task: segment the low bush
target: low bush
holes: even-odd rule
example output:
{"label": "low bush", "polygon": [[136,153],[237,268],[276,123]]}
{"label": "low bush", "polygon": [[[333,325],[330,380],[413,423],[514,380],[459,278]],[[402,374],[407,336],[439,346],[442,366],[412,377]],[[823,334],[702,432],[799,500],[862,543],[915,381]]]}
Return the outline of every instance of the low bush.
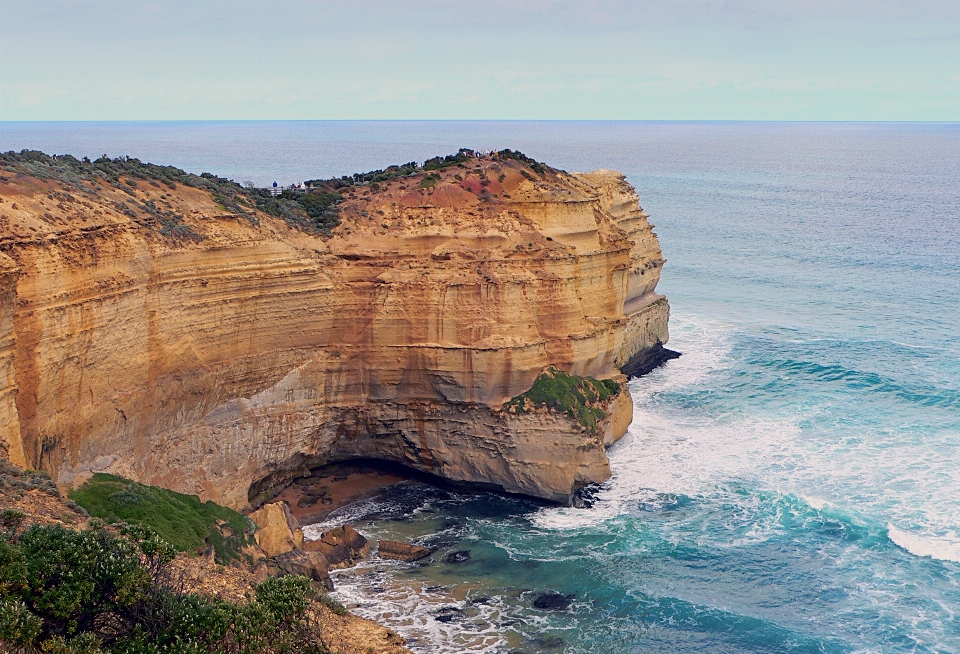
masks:
{"label": "low bush", "polygon": [[100,523],[80,532],[60,526],[33,526],[19,537],[0,536],[0,651],[21,653],[48,652],[67,654],[135,654],[188,653],[275,654],[299,652],[325,652],[319,641],[319,630],[307,610],[314,591],[305,577],[272,578],[258,585],[247,603],[233,603],[179,591],[166,581],[165,570],[176,550],[148,529],[140,527],[110,531]]}

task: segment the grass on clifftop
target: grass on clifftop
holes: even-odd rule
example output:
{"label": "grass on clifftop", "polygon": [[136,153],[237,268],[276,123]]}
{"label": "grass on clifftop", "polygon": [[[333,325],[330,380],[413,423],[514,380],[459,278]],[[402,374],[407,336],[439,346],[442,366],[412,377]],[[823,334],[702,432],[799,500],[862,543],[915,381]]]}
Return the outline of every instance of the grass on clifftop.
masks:
{"label": "grass on clifftop", "polygon": [[198,496],[181,494],[161,488],[138,483],[113,475],[97,473],[81,487],[69,493],[69,498],[82,507],[92,516],[102,519],[108,523],[123,522],[148,527],[179,551],[196,552],[213,545],[216,562],[224,564],[239,557],[241,548],[253,542],[252,535],[254,528],[248,518],[237,512],[209,501],[201,502]]}
{"label": "grass on clifftop", "polygon": [[595,405],[603,403],[621,390],[618,383],[612,380],[598,380],[593,378],[571,375],[551,367],[542,373],[528,391],[513,398],[504,404],[504,409],[518,415],[541,407],[545,407],[565,414],[570,418],[591,432],[596,431],[597,424],[606,417],[606,411]]}

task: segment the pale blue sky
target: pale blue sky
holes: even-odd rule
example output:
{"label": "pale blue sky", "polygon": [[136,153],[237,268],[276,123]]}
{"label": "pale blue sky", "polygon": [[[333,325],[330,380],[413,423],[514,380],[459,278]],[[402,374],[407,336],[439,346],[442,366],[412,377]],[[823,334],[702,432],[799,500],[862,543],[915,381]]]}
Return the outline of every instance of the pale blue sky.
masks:
{"label": "pale blue sky", "polygon": [[585,0],[581,1],[519,0],[268,1],[0,0],[0,120],[301,119],[505,119],[960,120],[960,1],[814,0]]}

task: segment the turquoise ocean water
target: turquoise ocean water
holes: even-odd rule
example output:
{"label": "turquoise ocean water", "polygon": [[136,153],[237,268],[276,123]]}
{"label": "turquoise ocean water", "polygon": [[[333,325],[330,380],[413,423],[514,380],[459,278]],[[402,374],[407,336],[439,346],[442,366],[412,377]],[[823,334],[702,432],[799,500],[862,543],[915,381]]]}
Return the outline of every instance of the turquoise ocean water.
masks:
{"label": "turquoise ocean water", "polygon": [[[357,172],[472,147],[511,147],[566,170],[619,169],[636,186],[668,260],[659,289],[672,301],[671,346],[685,354],[631,385],[636,416],[627,436],[609,451],[614,474],[587,510],[546,507],[522,499],[452,493],[416,484],[399,487],[389,497],[348,507],[334,518],[353,520],[367,535],[414,538],[441,547],[428,565],[373,562],[337,575],[339,598],[402,632],[417,652],[960,652],[960,124],[577,123],[310,123],[0,123],[0,148],[129,156],[266,184]],[[572,596],[567,611],[537,611],[532,600],[546,590]],[[466,562],[444,563],[448,551],[470,550]]]}

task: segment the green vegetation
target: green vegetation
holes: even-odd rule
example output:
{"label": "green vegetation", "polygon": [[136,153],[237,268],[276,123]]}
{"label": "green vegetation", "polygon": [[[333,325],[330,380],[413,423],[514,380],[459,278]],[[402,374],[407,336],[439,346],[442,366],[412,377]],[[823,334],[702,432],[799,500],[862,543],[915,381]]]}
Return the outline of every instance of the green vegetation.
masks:
{"label": "green vegetation", "polygon": [[505,160],[512,159],[528,166],[539,175],[543,177],[547,171],[552,169],[544,164],[537,161],[532,158],[527,156],[520,152],[508,149],[498,151],[497,158],[501,160]]}
{"label": "green vegetation", "polygon": [[[145,163],[133,157],[110,158],[105,155],[93,161],[87,158],[79,159],[70,155],[51,155],[29,150],[0,153],[0,181],[7,179],[3,173],[30,175],[42,179],[55,179],[83,194],[93,197],[99,196],[101,184],[107,184],[131,196],[125,202],[114,202],[114,209],[155,229],[162,235],[173,240],[199,240],[203,238],[184,223],[184,217],[175,211],[156,206],[153,201],[143,201],[135,194],[141,181],[154,187],[174,190],[180,185],[207,190],[225,211],[256,221],[255,210],[279,217],[292,226],[310,233],[327,234],[340,223],[338,205],[343,199],[340,190],[367,185],[376,193],[378,184],[395,179],[433,173],[454,166],[464,168],[475,156],[473,149],[461,148],[457,153],[430,158],[421,165],[414,161],[390,166],[384,169],[323,180],[319,179],[305,181],[306,191],[284,190],[275,197],[269,189],[245,188],[233,181],[208,173],[196,175],[175,167]],[[542,177],[552,169],[518,151],[506,149],[497,152],[495,158],[502,161],[513,160],[527,166]],[[421,181],[421,187],[432,188],[431,175]]]}
{"label": "green vegetation", "polygon": [[132,207],[125,202],[114,208],[133,218],[145,218],[147,224],[169,238],[187,238],[198,241],[201,237],[183,223],[183,216],[171,210],[162,210],[148,202],[139,202],[134,191],[139,180],[158,188],[162,185],[172,191],[180,185],[208,190],[225,211],[256,221],[254,209],[282,218],[290,225],[312,233],[326,233],[340,223],[335,206],[343,198],[335,195],[319,193],[320,197],[313,198],[311,193],[284,192],[280,197],[272,197],[269,189],[245,189],[235,182],[207,173],[196,175],[174,167],[145,163],[133,157],[110,158],[105,155],[92,161],[88,158],[78,159],[70,155],[48,155],[38,151],[25,151],[0,153],[0,181],[7,179],[3,173],[30,175],[37,178],[57,180],[82,194],[95,197],[100,193],[99,184],[107,184],[131,196]]}
{"label": "green vegetation", "polygon": [[147,528],[126,526],[111,531],[95,520],[90,529],[76,531],[60,526],[35,525],[21,535],[8,522],[0,534],[0,651],[26,654],[49,652],[58,654],[194,654],[219,652],[240,654],[323,653],[318,627],[307,608],[315,593],[306,577],[272,578],[258,585],[246,603],[234,603],[179,591],[165,574],[176,550]]}
{"label": "green vegetation", "polygon": [[542,373],[528,391],[515,397],[504,404],[504,409],[517,414],[521,414],[539,407],[545,407],[565,414],[588,430],[594,432],[599,421],[606,417],[606,411],[597,405],[605,402],[620,391],[619,384],[612,380],[598,380],[593,378],[571,375],[551,367]]}
{"label": "green vegetation", "polygon": [[460,149],[458,153],[442,157],[438,156],[425,161],[422,168],[426,171],[442,170],[451,166],[462,165],[471,159],[472,152],[466,149]]}
{"label": "green vegetation", "polygon": [[429,174],[422,179],[419,185],[420,188],[428,189],[432,188],[440,181],[440,177],[435,174]]}
{"label": "green vegetation", "polygon": [[313,188],[321,188],[335,191],[339,189],[389,181],[396,178],[413,176],[422,173],[423,169],[415,161],[402,164],[389,166],[385,169],[380,169],[363,173],[356,173],[350,176],[343,176],[339,178],[332,178],[324,180],[318,179],[305,181],[305,186]]}
{"label": "green vegetation", "polygon": [[242,547],[253,543],[252,535],[254,527],[248,518],[233,510],[208,501],[204,503],[198,497],[138,483],[113,475],[97,473],[81,487],[69,493],[70,499],[92,515],[109,523],[122,522],[145,526],[155,532],[178,551],[195,552],[213,546],[217,563],[225,564],[240,557]]}

